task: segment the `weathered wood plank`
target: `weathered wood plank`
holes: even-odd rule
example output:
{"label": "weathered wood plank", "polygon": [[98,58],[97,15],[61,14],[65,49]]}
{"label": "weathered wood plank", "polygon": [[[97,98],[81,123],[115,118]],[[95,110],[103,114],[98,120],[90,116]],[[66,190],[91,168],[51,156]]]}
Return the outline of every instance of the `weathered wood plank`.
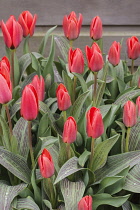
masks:
{"label": "weathered wood plank", "polygon": [[61,25],[62,23],[63,16],[70,13],[73,9],[76,13],[82,13],[84,18],[83,25],[89,25],[92,18],[98,15],[101,17],[104,25],[140,25],[140,0],[112,0],[114,1],[108,0],[87,0],[89,1],[81,0],[54,0],[39,0],[41,1],[35,0],[0,0],[0,19],[7,20],[10,15],[15,15],[17,18],[21,12],[25,10],[28,10],[38,15],[37,25]]}

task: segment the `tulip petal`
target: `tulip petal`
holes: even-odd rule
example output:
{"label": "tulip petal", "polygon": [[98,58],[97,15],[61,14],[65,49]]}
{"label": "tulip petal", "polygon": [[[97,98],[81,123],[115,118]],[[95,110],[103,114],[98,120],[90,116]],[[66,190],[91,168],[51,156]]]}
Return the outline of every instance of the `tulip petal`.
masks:
{"label": "tulip petal", "polygon": [[1,25],[2,31],[3,33],[4,41],[7,47],[10,48],[12,45],[12,40],[9,32],[4,22],[2,20]]}
{"label": "tulip petal", "polygon": [[30,29],[30,36],[33,36],[36,22],[37,20],[37,15],[35,14],[33,19],[32,22]]}
{"label": "tulip petal", "polygon": [[10,90],[6,80],[0,73],[0,103],[3,104],[7,103],[8,102],[12,99],[12,94],[11,90]]}
{"label": "tulip petal", "polygon": [[23,18],[22,14],[21,13],[18,20],[21,26],[22,26],[23,32],[23,36],[25,37],[29,34],[29,30],[26,24],[24,19]]}
{"label": "tulip petal", "polygon": [[21,26],[18,22],[14,21],[13,22],[13,38],[12,36],[13,40],[13,44],[14,48],[17,48],[19,45],[22,39],[23,35],[23,31]]}

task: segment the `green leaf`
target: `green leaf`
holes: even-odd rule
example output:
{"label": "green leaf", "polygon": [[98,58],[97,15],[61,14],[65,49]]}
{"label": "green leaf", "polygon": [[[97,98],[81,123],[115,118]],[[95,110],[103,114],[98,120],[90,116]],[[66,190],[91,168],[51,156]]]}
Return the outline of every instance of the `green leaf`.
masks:
{"label": "green leaf", "polygon": [[24,54],[29,53],[30,53],[29,44],[29,40],[30,36],[28,35],[29,36],[25,37],[23,47],[23,52]]}
{"label": "green leaf", "polygon": [[90,152],[86,150],[80,155],[79,160],[78,162],[80,166],[84,167],[85,164],[89,157],[91,153],[92,152]]}
{"label": "green leaf", "polygon": [[140,150],[140,121],[138,121],[137,124],[132,127],[130,132],[129,143],[129,151],[131,151]]}
{"label": "green leaf", "polygon": [[21,191],[27,187],[27,186],[28,185],[23,183],[15,186],[9,186],[7,182],[5,181],[0,181],[0,208],[3,210],[7,210],[11,209],[11,203],[13,200],[20,192]]}
{"label": "green leaf", "polygon": [[55,49],[54,38],[52,35],[52,38],[50,52],[47,62],[47,63],[44,68],[43,70],[43,74],[42,74],[45,79],[48,74],[52,75],[51,76],[51,80],[54,81],[54,76],[53,65],[54,57]]}
{"label": "green leaf", "polygon": [[139,210],[140,209],[140,205],[137,205],[130,202],[130,204],[132,208],[132,210]]}
{"label": "green leaf", "polygon": [[60,186],[62,193],[62,194],[64,198],[65,206],[66,210],[72,209],[74,209],[72,210],[77,209],[78,205],[78,203],[82,198],[85,190],[85,186],[83,181],[71,182],[67,179],[63,179],[65,180],[61,181]]}
{"label": "green leaf", "polygon": [[93,201],[94,201],[92,206],[94,210],[96,210],[98,206],[103,205],[108,205],[116,207],[120,207],[121,205],[127,201],[130,196],[131,195],[120,196],[116,197],[112,197],[111,195],[104,193],[100,193],[102,194],[93,195]]}
{"label": "green leaf", "polygon": [[62,72],[62,76],[64,83],[64,84],[66,87],[71,97],[72,100],[73,90],[73,81],[72,80],[65,71]]}
{"label": "green leaf", "polygon": [[135,151],[133,152],[129,152],[121,154],[110,156],[108,158],[106,163],[104,167],[101,168],[95,172],[96,181],[98,181],[102,179],[107,176],[113,176],[117,174],[123,170],[125,168],[130,167],[130,169],[135,165],[138,163],[139,163],[140,151]]}
{"label": "green leaf", "polygon": [[48,113],[47,113],[43,115],[39,123],[38,132],[38,137],[45,137],[46,136],[46,132],[49,126],[48,117]]}
{"label": "green leaf", "polygon": [[138,80],[140,75],[140,65],[137,70],[133,75],[132,82],[132,86],[136,86],[137,88],[138,84]]}
{"label": "green leaf", "polygon": [[48,113],[48,116],[51,123],[51,125],[54,130],[61,135],[62,135],[62,132],[59,128],[56,123],[56,121],[51,111],[47,105],[48,104],[46,104],[41,101],[39,103],[39,108],[42,113],[43,111],[43,114]]}
{"label": "green leaf", "polygon": [[130,90],[133,88],[127,89],[127,92],[126,92],[119,97],[117,99],[114,103],[114,104],[119,105],[120,104],[123,108],[124,105],[127,101],[128,100],[132,99],[140,95],[140,90],[139,89],[135,90]]}
{"label": "green leaf", "polygon": [[4,149],[1,146],[0,149],[0,164],[3,166],[14,175],[26,183],[30,183],[30,173],[31,173],[29,168],[28,167],[28,166],[24,158],[9,151]]}
{"label": "green leaf", "polygon": [[32,198],[28,196],[27,198],[22,198],[18,199],[17,206],[18,209],[25,209],[36,210],[40,210],[39,206],[36,204]]}
{"label": "green leaf", "polygon": [[29,147],[28,132],[28,121],[23,119],[22,116],[17,122],[15,126],[14,125],[13,134],[16,138],[18,142],[18,150],[19,154],[27,160],[29,151]]}
{"label": "green leaf", "polygon": [[44,55],[45,48],[47,43],[47,41],[52,32],[55,30],[57,26],[53,26],[55,27],[50,28],[46,33],[42,40],[40,45],[39,48],[38,52],[42,55]]}
{"label": "green leaf", "polygon": [[120,127],[122,131],[121,140],[121,148],[122,154],[124,152],[125,144],[125,139],[126,129],[125,125],[121,122],[117,121],[115,121]]}
{"label": "green leaf", "polygon": [[51,210],[53,210],[52,207],[51,203],[49,203],[51,202],[47,200],[43,200],[44,204]]}
{"label": "green leaf", "polygon": [[108,154],[111,149],[117,141],[119,137],[119,135],[116,135],[98,144],[96,148],[95,146],[95,151],[93,159],[92,171],[95,171],[100,168],[104,166],[106,162]]}
{"label": "green leaf", "polygon": [[103,75],[101,79],[103,82],[104,80],[104,83],[100,83],[98,86],[96,100],[96,105],[98,108],[101,103],[103,95],[105,90],[106,84],[106,78],[108,70],[108,62],[107,62],[104,67],[103,70]]}
{"label": "green leaf", "polygon": [[78,159],[77,157],[73,157],[67,161],[60,169],[60,171],[59,171],[56,179],[54,183],[55,184],[56,184],[60,181],[72,174],[82,169],[83,168],[79,168],[78,163]]}
{"label": "green leaf", "polygon": [[8,125],[5,120],[1,115],[0,118],[0,122],[2,129],[2,135],[3,137],[2,138],[3,144],[6,149],[11,150],[11,149],[10,134]]}
{"label": "green leaf", "polygon": [[140,193],[140,181],[139,177],[140,171],[140,162],[138,163],[131,169],[126,178],[124,189],[132,192],[139,193]]}
{"label": "green leaf", "polygon": [[15,115],[20,109],[21,99],[21,98],[19,98],[12,107],[10,111],[11,120]]}
{"label": "green leaf", "polygon": [[83,105],[87,98],[89,94],[89,91],[87,91],[85,92],[78,97],[74,103],[71,109],[70,114],[72,116],[76,119],[74,120],[78,120],[79,116],[80,116],[81,110],[83,106]]}
{"label": "green leaf", "polygon": [[61,36],[59,36],[55,35],[54,38],[57,45],[66,63],[68,61],[67,54],[68,56],[69,45],[67,41]]}
{"label": "green leaf", "polygon": [[14,82],[16,87],[19,83],[21,72],[19,67],[19,63],[16,53],[14,53]]}

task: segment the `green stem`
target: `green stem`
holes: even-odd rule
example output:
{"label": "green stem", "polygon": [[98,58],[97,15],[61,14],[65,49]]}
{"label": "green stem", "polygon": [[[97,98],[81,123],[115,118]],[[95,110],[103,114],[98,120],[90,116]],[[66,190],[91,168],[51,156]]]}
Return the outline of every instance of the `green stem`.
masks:
{"label": "green stem", "polygon": [[94,87],[93,94],[93,106],[96,106],[96,96],[97,82],[97,72],[94,72],[94,85],[93,89]]}
{"label": "green stem", "polygon": [[[131,75],[135,74],[134,73],[134,60],[132,58],[131,67]],[[130,82],[130,86],[132,87],[132,79]]]}
{"label": "green stem", "polygon": [[70,48],[74,47],[73,46],[73,40],[70,40],[69,43]]}
{"label": "green stem", "polygon": [[[45,186],[46,190],[45,188],[46,194],[47,192],[50,194],[47,194],[49,198],[52,205],[52,208],[55,209],[56,207],[56,197],[53,184],[51,178],[47,178],[47,181],[46,178],[44,178],[44,182]],[[48,187],[47,185],[48,183]]]}
{"label": "green stem", "polygon": [[[10,131],[11,137],[13,135],[12,126],[11,118],[10,115],[9,108],[7,104],[4,105],[5,108],[8,121]],[[10,137],[10,139],[11,139],[11,138]]]}
{"label": "green stem", "polygon": [[129,126],[127,129],[126,139],[125,146],[125,152],[129,152],[129,140],[131,129]]}
{"label": "green stem", "polygon": [[11,69],[10,74],[12,85],[13,90],[14,88],[14,61],[15,49],[12,49],[11,52],[10,60],[11,62]]}
{"label": "green stem", "polygon": [[66,143],[67,158],[69,160],[71,158],[70,147],[70,143]]}
{"label": "green stem", "polygon": [[64,124],[67,119],[67,116],[66,111],[61,111],[63,112],[63,116],[64,122]]}
{"label": "green stem", "polygon": [[33,122],[29,121],[28,122],[28,132],[29,142],[29,146],[30,154],[32,165],[32,170],[34,168],[35,164],[34,156],[33,152],[32,141],[31,126],[31,123]]}
{"label": "green stem", "polygon": [[30,51],[29,44],[29,40],[30,36],[29,35],[25,38],[24,43],[23,50],[23,54],[29,53]]}
{"label": "green stem", "polygon": [[76,90],[77,78],[78,77],[74,76],[73,89],[73,98],[72,103],[74,103],[75,102]]}
{"label": "green stem", "polygon": [[95,138],[92,138],[91,143],[91,153],[90,157],[89,168],[92,170],[93,161],[94,151]]}

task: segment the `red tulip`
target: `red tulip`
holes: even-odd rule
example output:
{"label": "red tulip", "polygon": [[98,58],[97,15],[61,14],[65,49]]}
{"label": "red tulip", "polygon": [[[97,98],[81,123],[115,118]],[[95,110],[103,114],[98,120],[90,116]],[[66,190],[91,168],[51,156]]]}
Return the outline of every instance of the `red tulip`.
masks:
{"label": "red tulip", "polygon": [[68,109],[71,105],[71,99],[69,94],[65,86],[61,83],[61,84],[58,85],[56,92],[58,106],[59,110],[64,111]]}
{"label": "red tulip", "polygon": [[38,98],[35,88],[30,84],[26,86],[25,87],[22,94],[21,105],[21,116],[23,116],[23,118],[29,121],[34,120],[37,116],[39,108],[38,99]]}
{"label": "red tulip", "polygon": [[73,11],[68,15],[70,16],[65,15],[63,19],[63,27],[64,33],[67,38],[67,39],[72,40],[77,39],[79,35],[82,23],[82,18],[83,20],[82,14],[79,14],[79,18],[78,19],[74,11]]}
{"label": "red tulip", "polygon": [[44,100],[45,89],[45,85],[44,78],[42,76],[38,77],[38,75],[35,75],[33,78],[32,82],[31,83],[34,87],[37,93],[38,97],[39,100],[42,101]]}
{"label": "red tulip", "polygon": [[86,55],[88,63],[88,66],[91,71],[96,72],[100,71],[103,67],[104,63],[101,51],[97,43],[94,43],[91,48],[87,46],[86,47]]}
{"label": "red tulip", "polygon": [[78,48],[77,48],[74,50],[73,51],[71,47],[69,50],[68,58],[69,68],[70,72],[74,72],[77,73],[82,74],[84,70],[84,57],[82,51]]}
{"label": "red tulip", "polygon": [[11,82],[10,77],[10,63],[7,57],[5,56],[1,59],[0,64],[0,74],[2,74],[5,78],[8,83],[11,90],[12,90]]}
{"label": "red tulip", "polygon": [[93,18],[91,22],[90,29],[90,37],[95,40],[98,40],[102,38],[102,22],[99,16],[97,16]]}
{"label": "red tulip", "polygon": [[131,101],[127,101],[124,106],[123,113],[123,123],[124,123],[126,127],[131,127],[135,125],[137,121],[137,113],[135,104]]}
{"label": "red tulip", "polygon": [[88,137],[97,138],[103,134],[104,132],[104,126],[102,116],[99,109],[95,107],[93,107],[87,112],[86,117],[87,121],[86,125],[86,129]]}
{"label": "red tulip", "polygon": [[109,50],[108,57],[109,62],[114,66],[118,65],[120,61],[120,54],[121,46],[119,42],[114,41],[111,46]]}
{"label": "red tulip", "polygon": [[18,21],[22,27],[23,31],[23,35],[24,37],[29,36],[27,35],[33,36],[36,22],[37,18],[37,17],[36,13],[34,16],[28,11],[23,11],[20,15]]}
{"label": "red tulip", "polygon": [[78,210],[92,210],[92,197],[89,195],[88,195],[84,197],[79,201],[78,206]]}
{"label": "red tulip", "polygon": [[136,104],[138,113],[138,118],[140,115],[140,95],[136,100]]}
{"label": "red tulip", "polygon": [[9,102],[12,98],[12,87],[10,77],[9,78],[8,74],[0,74],[0,104],[5,104]]}
{"label": "red tulip", "polygon": [[44,149],[38,159],[38,162],[40,170],[42,177],[47,178],[51,177],[54,173],[55,172],[53,160],[51,155],[47,149]]}
{"label": "red tulip", "polygon": [[63,135],[63,142],[68,143],[72,143],[76,140],[77,130],[77,124],[74,118],[70,116],[71,117],[68,117],[64,125],[63,133],[62,137]]}
{"label": "red tulip", "polygon": [[135,60],[136,59],[140,56],[140,43],[137,37],[133,36],[133,37],[127,39],[127,50],[128,58]]}
{"label": "red tulip", "polygon": [[21,25],[16,21],[14,16],[10,16],[10,17],[6,23],[7,24],[5,24],[2,19],[1,26],[2,30],[5,43],[7,47],[12,49],[17,48],[22,40],[23,35],[23,31]]}

